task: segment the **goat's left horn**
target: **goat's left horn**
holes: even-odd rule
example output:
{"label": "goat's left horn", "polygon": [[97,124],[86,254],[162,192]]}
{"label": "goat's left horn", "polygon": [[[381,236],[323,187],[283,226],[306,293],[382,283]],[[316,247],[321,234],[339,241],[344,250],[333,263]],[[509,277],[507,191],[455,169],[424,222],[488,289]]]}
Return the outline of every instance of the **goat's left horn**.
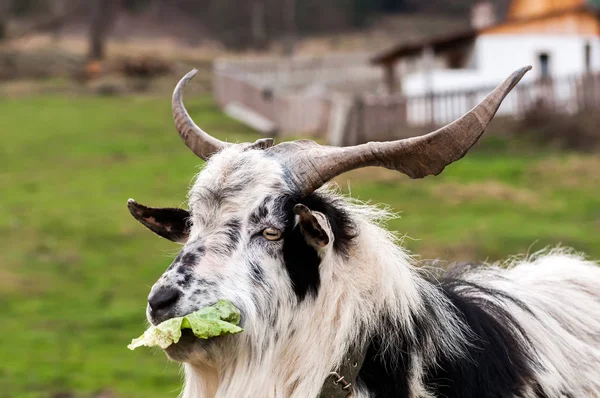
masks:
{"label": "goat's left horn", "polygon": [[455,121],[427,135],[389,142],[370,142],[360,145],[348,147],[340,147],[322,146],[312,141],[304,141],[284,142],[270,149],[284,158],[288,164],[292,185],[303,195],[309,194],[333,178],[347,171],[368,166],[379,166],[402,172],[413,178],[420,178],[430,175],[438,175],[449,164],[463,157],[481,136],[499,108],[504,99],[532,66],[528,66],[515,71],[483,100],[470,111]]}
{"label": "goat's left horn", "polygon": [[209,135],[194,123],[187,111],[183,103],[183,96],[182,92],[184,87],[197,73],[197,68],[189,72],[179,81],[174,90],[172,98],[172,112],[176,127],[180,136],[184,142],[197,156],[206,161],[214,154],[227,147],[234,144],[221,141]]}

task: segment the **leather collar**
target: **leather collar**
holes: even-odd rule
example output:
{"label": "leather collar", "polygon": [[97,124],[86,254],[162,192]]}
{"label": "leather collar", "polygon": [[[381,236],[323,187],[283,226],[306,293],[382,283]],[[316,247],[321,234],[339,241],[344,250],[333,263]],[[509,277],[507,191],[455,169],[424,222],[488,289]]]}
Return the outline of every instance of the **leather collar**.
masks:
{"label": "leather collar", "polygon": [[362,349],[363,348],[351,347],[344,359],[337,369],[331,372],[323,384],[319,398],[346,398],[351,396],[356,385],[356,379],[366,356],[366,348]]}

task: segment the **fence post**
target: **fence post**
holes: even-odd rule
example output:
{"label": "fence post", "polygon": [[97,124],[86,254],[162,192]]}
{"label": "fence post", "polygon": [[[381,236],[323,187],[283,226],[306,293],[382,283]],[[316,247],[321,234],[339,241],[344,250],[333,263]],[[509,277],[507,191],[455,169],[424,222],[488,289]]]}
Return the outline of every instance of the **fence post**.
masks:
{"label": "fence post", "polygon": [[357,145],[362,138],[363,134],[364,104],[362,97],[359,95],[355,95],[352,99],[346,122],[344,126],[345,128],[343,132],[342,143],[345,146]]}
{"label": "fence post", "polygon": [[357,95],[355,98],[356,124],[355,141],[353,145],[356,145],[362,142],[365,138],[365,105],[363,97],[361,95]]}
{"label": "fence post", "polygon": [[467,104],[467,108],[470,109],[474,108],[477,104],[476,92],[474,90],[470,90],[467,94],[468,102]]}
{"label": "fence post", "polygon": [[430,128],[434,128],[436,123],[435,122],[435,95],[434,93],[430,91],[426,96],[427,100],[429,101],[428,105],[429,109],[429,126]]}

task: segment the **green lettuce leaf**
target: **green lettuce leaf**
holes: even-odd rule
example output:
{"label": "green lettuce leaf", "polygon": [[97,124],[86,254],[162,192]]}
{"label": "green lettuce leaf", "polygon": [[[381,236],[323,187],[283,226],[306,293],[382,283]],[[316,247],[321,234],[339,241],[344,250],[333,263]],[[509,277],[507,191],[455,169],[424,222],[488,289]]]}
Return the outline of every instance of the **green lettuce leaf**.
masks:
{"label": "green lettuce leaf", "polygon": [[196,337],[205,339],[229,333],[234,334],[244,330],[236,325],[240,322],[240,312],[229,301],[221,300],[211,306],[202,308],[185,316],[170,319],[156,326],[152,326],[147,329],[141,337],[132,340],[128,347],[131,351],[140,346],[159,346],[162,350],[179,341],[182,329],[191,329]]}

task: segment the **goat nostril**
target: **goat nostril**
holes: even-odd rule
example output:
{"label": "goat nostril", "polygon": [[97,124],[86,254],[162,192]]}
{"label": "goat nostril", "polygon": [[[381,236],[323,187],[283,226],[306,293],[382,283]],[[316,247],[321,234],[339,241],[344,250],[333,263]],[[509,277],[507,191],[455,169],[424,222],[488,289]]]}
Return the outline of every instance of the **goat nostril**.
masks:
{"label": "goat nostril", "polygon": [[150,295],[148,298],[148,302],[152,310],[155,311],[169,307],[175,303],[179,299],[180,295],[180,291],[176,289],[172,288],[163,288]]}

